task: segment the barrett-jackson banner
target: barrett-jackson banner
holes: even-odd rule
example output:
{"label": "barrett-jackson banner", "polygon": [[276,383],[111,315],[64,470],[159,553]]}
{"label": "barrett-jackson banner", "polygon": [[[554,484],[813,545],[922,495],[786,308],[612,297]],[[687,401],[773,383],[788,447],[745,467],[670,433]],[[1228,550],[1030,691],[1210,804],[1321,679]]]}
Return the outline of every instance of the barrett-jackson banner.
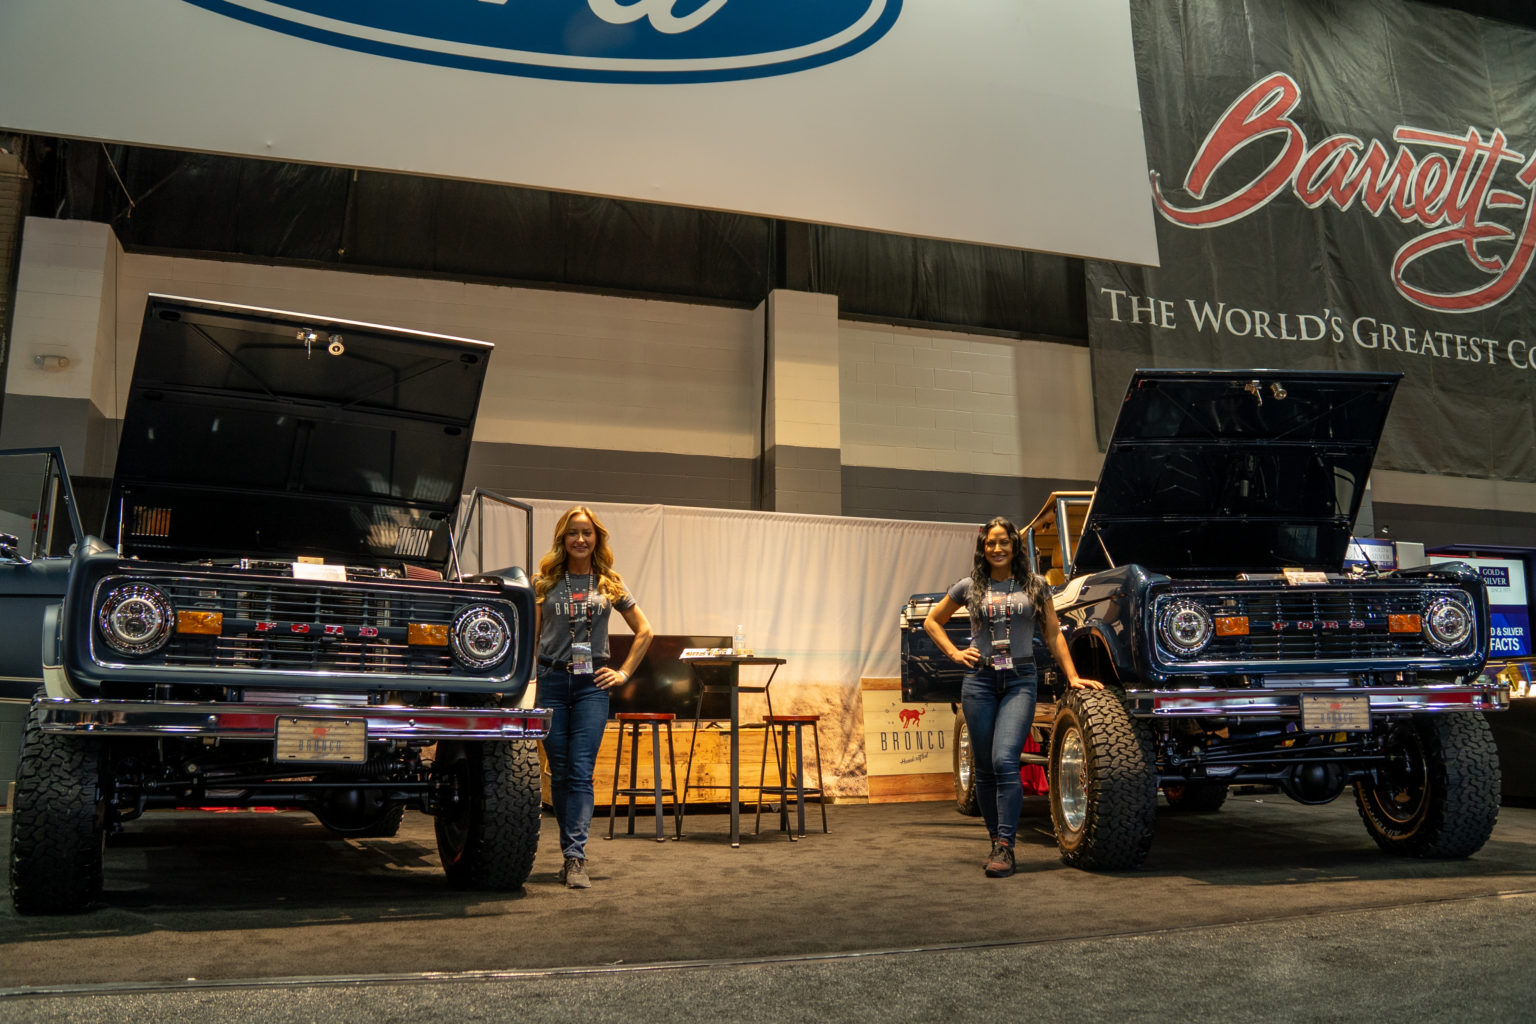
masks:
{"label": "barrett-jackson banner", "polygon": [[1376,464],[1383,469],[1536,481],[1536,56],[1536,32],[1401,0],[1319,4],[1308,0],[1132,0],[1133,29],[1161,269],[1091,262],[1087,274],[1091,348],[1100,440],[1107,439],[1131,370],[1139,366],[1396,370],[1404,372]]}

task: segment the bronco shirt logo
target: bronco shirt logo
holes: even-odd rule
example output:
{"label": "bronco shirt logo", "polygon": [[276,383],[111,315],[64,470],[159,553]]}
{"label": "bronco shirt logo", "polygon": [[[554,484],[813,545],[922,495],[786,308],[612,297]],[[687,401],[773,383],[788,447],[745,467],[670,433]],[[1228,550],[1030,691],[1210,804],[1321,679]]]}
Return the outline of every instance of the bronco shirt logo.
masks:
{"label": "bronco shirt logo", "polygon": [[282,33],[330,45],[398,59],[476,71],[540,78],[601,82],[656,83],[727,81],[788,74],[836,62],[868,48],[890,30],[900,13],[902,0],[540,0],[531,3],[502,0],[183,0],[208,11]]}

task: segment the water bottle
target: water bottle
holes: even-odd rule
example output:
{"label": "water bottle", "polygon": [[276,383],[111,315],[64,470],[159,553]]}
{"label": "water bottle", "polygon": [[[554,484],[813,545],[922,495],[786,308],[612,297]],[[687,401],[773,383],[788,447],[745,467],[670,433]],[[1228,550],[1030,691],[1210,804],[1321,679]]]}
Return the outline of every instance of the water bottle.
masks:
{"label": "water bottle", "polygon": [[732,650],[734,655],[739,656],[744,656],[748,653],[746,645],[746,641],[744,625],[738,624],[735,629],[733,637]]}

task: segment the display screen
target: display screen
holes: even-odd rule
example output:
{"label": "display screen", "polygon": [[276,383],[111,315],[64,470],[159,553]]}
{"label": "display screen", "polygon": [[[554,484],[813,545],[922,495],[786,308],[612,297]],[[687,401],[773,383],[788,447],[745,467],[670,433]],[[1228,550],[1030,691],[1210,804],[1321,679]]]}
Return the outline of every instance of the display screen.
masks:
{"label": "display screen", "polygon": [[[678,657],[684,649],[729,647],[731,639],[728,635],[655,635],[640,665],[626,683],[610,690],[610,716],[619,713],[674,713],[679,719],[693,720],[695,716],[700,687],[706,682],[727,682],[730,668],[721,666],[693,666]],[[610,666],[616,668],[622,665],[632,646],[633,636],[629,634],[610,635]],[[701,712],[704,718],[723,718],[728,716],[727,696],[711,694]]]}
{"label": "display screen", "polygon": [[1471,557],[1449,552],[1430,553],[1432,561],[1453,560],[1466,562],[1478,570],[1487,588],[1490,609],[1491,631],[1489,654],[1491,660],[1528,656],[1532,653],[1531,616],[1525,560],[1517,558],[1491,558]]}
{"label": "display screen", "polygon": [[1356,567],[1369,570],[1382,571],[1389,571],[1397,568],[1396,553],[1393,544],[1389,541],[1351,537],[1342,566],[1346,571]]}

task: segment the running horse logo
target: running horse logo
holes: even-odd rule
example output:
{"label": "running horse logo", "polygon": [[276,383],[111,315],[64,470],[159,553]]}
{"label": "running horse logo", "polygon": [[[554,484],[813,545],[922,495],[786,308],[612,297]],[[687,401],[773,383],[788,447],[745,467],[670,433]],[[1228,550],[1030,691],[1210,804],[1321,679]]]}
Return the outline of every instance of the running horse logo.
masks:
{"label": "running horse logo", "polygon": [[927,709],[902,709],[899,714],[899,719],[903,728],[909,728],[919,723],[921,718],[925,714]]}

